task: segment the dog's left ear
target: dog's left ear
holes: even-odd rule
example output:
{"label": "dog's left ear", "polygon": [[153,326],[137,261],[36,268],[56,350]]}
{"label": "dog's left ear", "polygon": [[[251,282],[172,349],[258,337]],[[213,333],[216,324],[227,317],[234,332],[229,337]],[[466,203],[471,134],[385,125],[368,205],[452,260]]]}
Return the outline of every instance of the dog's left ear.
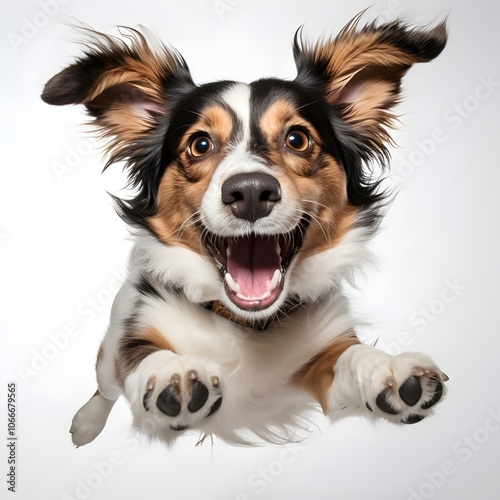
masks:
{"label": "dog's left ear", "polygon": [[87,40],[85,44],[87,49],[83,56],[49,80],[42,93],[42,99],[51,105],[83,104],[95,119],[92,123],[100,130],[103,136],[111,139],[107,146],[111,157],[109,162],[130,158],[138,147],[142,139],[147,138],[151,130],[168,121],[172,104],[183,91],[194,86],[189,70],[183,58],[176,52],[155,41],[148,41],[143,33],[131,28],[122,28],[122,39],[83,28]]}
{"label": "dog's left ear", "polygon": [[313,46],[305,46],[297,34],[294,46],[294,55],[298,71],[296,81],[308,85],[319,86],[325,94],[328,103],[349,129],[350,141],[354,141],[354,146],[365,160],[374,157],[385,157],[391,140],[387,130],[396,119],[391,109],[398,103],[401,79],[413,63],[430,61],[439,55],[446,45],[447,36],[446,27],[444,22],[430,29],[411,29],[399,21],[379,25],[375,23],[359,28],[361,14],[351,21],[334,40],[322,41]]}

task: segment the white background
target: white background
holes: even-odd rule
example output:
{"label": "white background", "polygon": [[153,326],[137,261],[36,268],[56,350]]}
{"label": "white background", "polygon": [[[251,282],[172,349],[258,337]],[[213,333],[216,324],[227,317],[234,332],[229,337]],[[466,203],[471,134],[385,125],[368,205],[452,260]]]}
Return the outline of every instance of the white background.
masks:
{"label": "white background", "polygon": [[[2,92],[0,186],[0,292],[1,364],[0,417],[0,497],[33,500],[140,498],[149,499],[227,499],[402,500],[423,498],[492,500],[499,498],[500,412],[498,217],[500,88],[498,4],[489,0],[397,0],[375,3],[366,18],[379,14],[384,20],[401,15],[418,25],[449,14],[450,41],[446,51],[432,63],[413,67],[405,80],[405,102],[400,108],[403,126],[395,135],[399,148],[393,151],[392,172],[399,194],[374,245],[381,262],[379,271],[369,273],[354,307],[374,324],[364,334],[392,352],[418,349],[431,355],[450,376],[449,395],[437,408],[436,415],[414,426],[398,427],[352,419],[323,429],[296,448],[234,448],[219,442],[194,448],[197,436],[185,437],[171,450],[136,437],[129,429],[130,413],[124,401],[115,407],[105,430],[94,443],[80,449],[73,448],[68,431],[73,412],[95,391],[94,359],[109,316],[110,301],[130,250],[127,230],[114,212],[107,190],[117,192],[125,181],[118,166],[101,175],[102,160],[96,143],[86,134],[84,111],[78,107],[54,108],[38,99],[45,82],[80,53],[67,22],[81,21],[108,33],[117,25],[145,25],[184,55],[198,83],[221,79],[248,81],[264,76],[295,77],[290,43],[298,26],[304,24],[307,38],[334,33],[352,16],[373,2],[324,0],[221,0],[143,1],[49,0],[30,1],[4,3],[1,16]],[[7,491],[6,403],[8,381],[18,382],[17,497]]]}

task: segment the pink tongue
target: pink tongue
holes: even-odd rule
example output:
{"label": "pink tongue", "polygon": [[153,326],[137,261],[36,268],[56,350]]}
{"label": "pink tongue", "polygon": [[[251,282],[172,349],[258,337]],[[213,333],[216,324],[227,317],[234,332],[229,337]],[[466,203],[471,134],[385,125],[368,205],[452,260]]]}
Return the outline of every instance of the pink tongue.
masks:
{"label": "pink tongue", "polygon": [[239,295],[245,298],[252,299],[256,299],[264,297],[269,291],[269,287],[267,283],[273,278],[275,271],[281,267],[281,259],[276,238],[272,237],[251,235],[253,236],[232,239],[228,246],[227,271],[240,288]]}

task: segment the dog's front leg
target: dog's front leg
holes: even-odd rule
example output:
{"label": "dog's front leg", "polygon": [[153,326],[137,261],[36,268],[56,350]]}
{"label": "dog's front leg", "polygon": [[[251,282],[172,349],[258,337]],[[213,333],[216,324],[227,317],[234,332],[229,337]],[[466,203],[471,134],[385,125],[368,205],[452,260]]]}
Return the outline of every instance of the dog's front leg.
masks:
{"label": "dog's front leg", "polygon": [[429,357],[420,353],[409,352],[393,356],[369,346],[358,344],[348,348],[339,357],[334,367],[334,378],[328,398],[328,407],[327,412],[333,419],[350,414],[367,414],[373,417],[382,417],[394,423],[412,424],[420,421],[429,414],[445,393],[444,382],[448,380],[448,376],[436,366]]}

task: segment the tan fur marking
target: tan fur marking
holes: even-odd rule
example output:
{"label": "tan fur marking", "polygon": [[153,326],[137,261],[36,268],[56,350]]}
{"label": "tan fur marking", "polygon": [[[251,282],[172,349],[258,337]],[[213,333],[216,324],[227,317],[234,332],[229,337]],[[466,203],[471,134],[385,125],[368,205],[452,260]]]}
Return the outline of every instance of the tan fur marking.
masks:
{"label": "tan fur marking", "polygon": [[293,380],[296,384],[302,387],[312,394],[320,404],[325,415],[328,410],[328,394],[334,379],[334,368],[337,361],[342,354],[350,347],[360,343],[354,332],[345,335],[337,339],[325,349],[313,358],[296,373]]}
{"label": "tan fur marking", "polygon": [[328,205],[322,208],[316,218],[309,227],[303,245],[299,258],[304,259],[310,256],[332,248],[339,244],[344,237],[351,228],[356,219],[357,208],[347,203],[339,206],[333,205],[333,207]]}
{"label": "tan fur marking", "polygon": [[150,342],[156,347],[161,350],[167,350],[175,352],[171,344],[165,337],[157,328],[153,327],[148,327],[140,336]]}
{"label": "tan fur marking", "polygon": [[[213,173],[222,159],[225,148],[231,136],[233,125],[232,118],[228,112],[219,106],[211,106],[202,111],[200,118],[194,125],[187,130],[180,144],[178,154],[178,161],[184,170],[184,175],[179,172],[178,168],[174,165],[167,167],[160,183],[158,194],[158,213],[148,220],[150,226],[163,242],[167,244],[183,246],[204,255],[206,251],[200,240],[199,230],[194,226],[197,221],[202,199],[207,189]],[[191,139],[195,133],[207,133],[214,143],[214,150],[204,158],[196,160],[191,158],[188,151]]]}
{"label": "tan fur marking", "polygon": [[126,332],[120,340],[118,351],[115,358],[115,368],[118,381],[123,386],[127,376],[137,368],[141,361],[149,355],[159,350],[167,350],[175,352],[173,347],[159,330],[150,326],[137,333],[133,332]]}
{"label": "tan fur marking", "polygon": [[311,128],[310,124],[300,117],[292,103],[286,100],[276,100],[263,114],[259,122],[260,127],[269,138],[278,139],[289,127],[299,125],[307,128]]}
{"label": "tan fur marking", "polygon": [[231,135],[233,127],[233,122],[229,112],[218,106],[212,106],[203,110],[201,118],[193,127],[189,129],[185,137],[186,140],[194,130],[200,129],[204,129],[208,132],[210,132],[214,139],[223,144],[227,143]]}
{"label": "tan fur marking", "polygon": [[313,48],[314,59],[318,62],[328,60],[327,71],[331,77],[329,90],[333,101],[338,100],[342,91],[347,84],[366,68],[378,66],[377,74],[384,72],[388,75],[392,72],[398,72],[404,67],[408,67],[415,62],[415,57],[390,44],[380,42],[380,33],[374,33],[358,32],[356,22],[347,25],[341,32],[334,41],[320,42]]}
{"label": "tan fur marking", "polygon": [[[176,64],[175,58],[163,46],[150,47],[144,35],[131,29],[124,37],[129,40],[129,44],[109,36],[96,34],[96,43],[98,47],[108,47],[121,56],[120,66],[107,70],[96,83],[87,98],[87,102],[94,99],[108,88],[115,85],[127,82],[133,82],[136,87],[161,102],[162,81],[166,74],[171,73]],[[130,52],[134,53],[133,57]]]}
{"label": "tan fur marking", "polygon": [[[320,138],[313,126],[299,115],[292,104],[286,100],[278,100],[271,105],[263,114],[259,123],[260,128],[266,138],[269,145],[271,146],[270,151],[271,159],[277,165],[287,165],[292,171],[298,175],[308,175],[314,166],[314,160],[320,144]],[[306,129],[309,133],[313,142],[313,150],[311,155],[297,155],[292,152],[287,150],[284,145],[285,139],[285,135],[289,129],[297,126]]]}

